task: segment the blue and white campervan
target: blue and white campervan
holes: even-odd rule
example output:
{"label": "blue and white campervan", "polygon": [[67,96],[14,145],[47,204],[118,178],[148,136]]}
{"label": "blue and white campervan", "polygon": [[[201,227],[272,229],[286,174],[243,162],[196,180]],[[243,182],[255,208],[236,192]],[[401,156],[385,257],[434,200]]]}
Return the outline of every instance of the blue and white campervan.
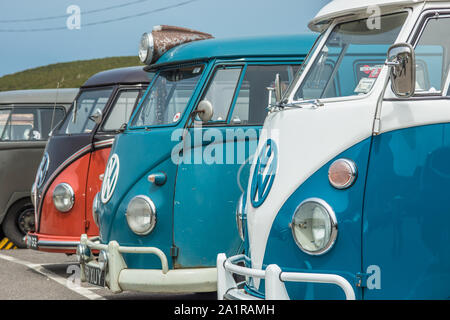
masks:
{"label": "blue and white campervan", "polygon": [[[155,77],[123,132],[116,137],[104,175],[102,189],[93,202],[93,215],[100,228],[100,238],[89,239],[83,234],[78,251],[83,279],[90,283],[109,287],[114,292],[127,291],[161,292],[216,292],[217,284],[216,256],[218,252],[237,253],[242,251],[242,241],[235,227],[234,208],[248,180],[250,165],[249,157],[256,151],[259,132],[268,111],[275,79],[287,85],[293,79],[315,39],[314,35],[302,35],[232,39],[206,39],[209,35],[178,28],[163,26],[142,37],[140,58],[149,65],[145,68],[155,73]],[[98,260],[92,253],[99,250]]]}
{"label": "blue and white campervan", "polygon": [[[324,7],[309,24],[310,30],[322,33],[294,82],[266,119],[251,170],[249,184],[237,213],[245,236],[245,254],[230,257],[226,254],[218,254],[218,299],[447,299],[450,295],[450,254],[447,246],[450,239],[450,88],[450,1],[388,0],[366,1],[333,1]],[[244,284],[235,284],[233,273],[247,276]]]}

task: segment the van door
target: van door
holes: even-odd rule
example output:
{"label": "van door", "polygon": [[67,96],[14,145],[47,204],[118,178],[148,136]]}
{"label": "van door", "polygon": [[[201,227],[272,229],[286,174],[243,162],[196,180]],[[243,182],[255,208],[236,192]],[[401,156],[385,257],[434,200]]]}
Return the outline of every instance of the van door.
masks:
{"label": "van door", "polygon": [[195,127],[189,129],[189,136],[185,141],[186,150],[183,154],[183,160],[178,167],[174,204],[174,267],[215,266],[217,252],[224,252],[230,255],[237,253],[242,245],[237,231],[235,212],[237,202],[242,192],[246,189],[252,157],[256,149],[260,129],[267,114],[268,99],[269,95],[267,87],[272,87],[275,76],[278,72],[285,83],[291,81],[298,65],[285,63],[252,65],[220,65],[215,69],[208,86],[200,100],[208,100],[212,104],[214,111],[211,121],[202,125],[198,120]]}
{"label": "van door", "polygon": [[367,180],[363,220],[363,269],[370,277],[364,290],[364,299],[448,299],[450,295],[450,256],[448,252],[448,244],[450,240],[450,206],[448,191],[450,187],[450,98],[448,90],[448,74],[450,59],[450,45],[447,34],[450,27],[450,15],[436,15],[435,11],[424,14],[422,28],[418,33],[418,40],[413,42],[416,54],[416,94],[408,99],[399,99],[392,97],[383,101],[381,116],[382,133],[373,137]]}
{"label": "van door", "polygon": [[102,181],[99,176],[104,173],[106,165],[114,139],[115,135],[124,123],[126,124],[138,103],[146,88],[125,88],[118,90],[114,99],[110,107],[105,110],[103,114],[104,119],[94,136],[93,147],[91,155],[87,180],[85,220],[86,222],[86,231],[88,235],[97,235],[98,229],[92,217],[92,204],[96,193],[100,191]]}

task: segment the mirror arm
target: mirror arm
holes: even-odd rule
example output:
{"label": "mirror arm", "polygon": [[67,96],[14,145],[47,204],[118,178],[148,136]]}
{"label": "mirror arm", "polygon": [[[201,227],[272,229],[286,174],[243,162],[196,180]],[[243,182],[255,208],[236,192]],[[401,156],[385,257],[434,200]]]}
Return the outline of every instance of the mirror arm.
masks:
{"label": "mirror arm", "polygon": [[385,65],[392,67],[398,66],[402,63],[401,62],[397,61],[387,61],[386,60]]}

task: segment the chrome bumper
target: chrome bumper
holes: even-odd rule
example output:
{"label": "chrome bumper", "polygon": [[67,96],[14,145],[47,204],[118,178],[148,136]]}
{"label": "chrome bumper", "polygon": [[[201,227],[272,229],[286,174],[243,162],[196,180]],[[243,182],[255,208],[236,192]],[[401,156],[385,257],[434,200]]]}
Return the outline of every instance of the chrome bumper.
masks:
{"label": "chrome bumper", "polygon": [[[27,234],[25,237],[25,241],[28,249],[33,249],[37,250],[41,249],[60,250],[75,250],[80,242],[79,241],[75,241],[57,240],[41,239],[37,238],[37,242],[32,236]],[[35,245],[32,241],[36,241]]]}
{"label": "chrome bumper", "polygon": [[306,273],[283,272],[278,265],[272,264],[268,266],[265,270],[255,269],[238,266],[237,263],[244,261],[245,255],[239,255],[228,258],[222,253],[217,256],[217,270],[218,274],[217,289],[218,299],[237,300],[258,299],[239,288],[233,277],[233,274],[238,274],[243,276],[257,278],[265,280],[265,299],[270,300],[290,300],[284,282],[300,282],[319,283],[334,284],[340,287],[344,292],[347,300],[355,300],[355,293],[350,283],[344,278],[338,275],[332,274]]}
{"label": "chrome bumper", "polygon": [[[202,292],[212,292],[216,291],[217,283],[217,268],[198,268],[169,270],[167,258],[165,254],[159,249],[154,247],[127,247],[121,246],[115,241],[111,241],[107,245],[99,243],[96,238],[88,239],[87,234],[82,234],[80,241],[80,246],[86,246],[91,250],[105,251],[107,258],[105,281],[110,290],[116,293],[124,291],[156,292],[161,293],[179,293]],[[128,269],[121,253],[148,254],[154,254],[161,260],[161,269]],[[92,258],[89,262],[80,260],[81,272],[81,281],[86,281],[84,268],[85,264],[100,268],[100,264]]]}

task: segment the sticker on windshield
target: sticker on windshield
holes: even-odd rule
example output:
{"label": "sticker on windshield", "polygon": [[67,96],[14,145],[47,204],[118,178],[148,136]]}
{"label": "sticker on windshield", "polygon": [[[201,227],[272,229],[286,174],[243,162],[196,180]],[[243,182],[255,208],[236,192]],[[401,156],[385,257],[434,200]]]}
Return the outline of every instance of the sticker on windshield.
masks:
{"label": "sticker on windshield", "polygon": [[384,65],[373,65],[371,66],[367,64],[360,67],[360,72],[364,73],[366,75],[370,78],[377,78],[379,75],[383,66]]}
{"label": "sticker on windshield", "polygon": [[173,122],[176,122],[180,119],[181,113],[179,112],[175,114],[173,118]]}
{"label": "sticker on windshield", "polygon": [[371,89],[376,80],[376,78],[361,78],[361,79],[358,84],[354,91],[356,93],[368,93]]}

